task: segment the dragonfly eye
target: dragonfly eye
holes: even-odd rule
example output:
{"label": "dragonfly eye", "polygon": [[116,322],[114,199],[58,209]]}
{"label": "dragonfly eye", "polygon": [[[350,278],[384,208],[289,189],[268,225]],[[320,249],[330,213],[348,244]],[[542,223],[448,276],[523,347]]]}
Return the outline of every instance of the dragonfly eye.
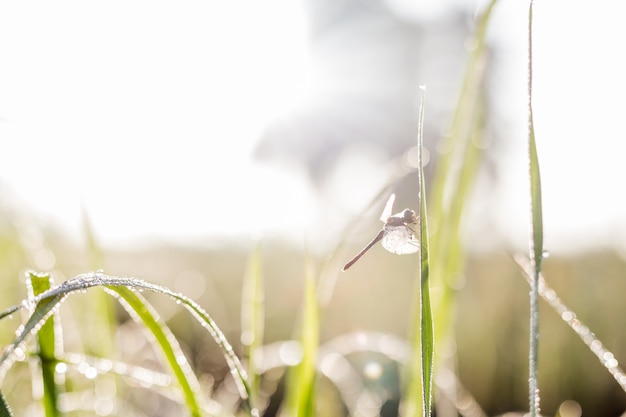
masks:
{"label": "dragonfly eye", "polygon": [[405,209],[403,212],[404,221],[411,222],[411,223],[416,221],[416,215],[414,211],[409,209]]}

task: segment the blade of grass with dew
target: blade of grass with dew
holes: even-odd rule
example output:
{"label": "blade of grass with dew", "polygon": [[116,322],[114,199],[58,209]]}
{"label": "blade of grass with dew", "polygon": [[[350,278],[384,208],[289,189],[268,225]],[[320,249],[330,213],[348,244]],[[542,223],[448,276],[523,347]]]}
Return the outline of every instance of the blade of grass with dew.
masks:
{"label": "blade of grass with dew", "polygon": [[196,397],[200,394],[200,385],[195,376],[175,337],[167,326],[160,319],[157,313],[147,301],[147,300],[127,287],[113,287],[108,289],[113,291],[122,298],[128,307],[132,310],[154,337],[156,342],[159,347],[179,384],[184,396],[186,406],[190,414],[195,417],[201,417],[200,406]]}
{"label": "blade of grass with dew", "polygon": [[[37,333],[37,340],[38,354],[40,361],[43,386],[43,402],[45,415],[48,417],[56,417],[60,415],[58,407],[59,388],[55,380],[55,369],[57,361],[57,357],[61,354],[62,344],[62,339],[60,333],[60,326],[58,314],[53,314],[41,326]],[[27,271],[27,280],[28,294],[29,298],[33,298],[49,290],[52,286],[52,277],[47,273],[43,273],[39,274],[32,271]]]}
{"label": "blade of grass with dew", "polygon": [[[580,338],[591,351],[596,355],[600,362],[609,372],[619,384],[624,392],[626,392],[626,374],[621,368],[618,361],[613,353],[606,349],[603,344],[587,326],[579,320],[574,312],[562,302],[555,291],[548,286],[542,274],[540,272],[538,290],[540,295],[558,315]],[[531,285],[534,273],[529,261],[520,255],[515,255],[514,259],[522,271],[527,282]]]}
{"label": "blade of grass with dew", "polygon": [[2,392],[0,390],[0,417],[14,417],[14,416]]}
{"label": "blade of grass with dew", "polygon": [[317,354],[319,343],[319,316],[315,278],[312,265],[307,257],[305,272],[304,307],[300,328],[301,333],[300,340],[302,351],[302,357],[299,364],[290,370],[288,377],[286,408],[287,415],[291,417],[311,417],[315,415],[315,387]]}
{"label": "blade of grass with dew", "polygon": [[459,235],[459,230],[464,207],[478,170],[480,150],[472,140],[475,136],[474,132],[481,129],[484,116],[482,97],[482,89],[484,84],[487,50],[485,39],[489,21],[497,0],[492,0],[477,20],[472,51],[450,129],[450,133],[445,152],[439,157],[433,178],[429,209],[433,228],[431,237],[432,269],[431,283],[437,288],[437,296],[433,301],[435,324],[435,331],[442,346],[446,346],[450,337],[452,317],[455,296],[453,288],[464,261],[464,254]]}
{"label": "blade of grass with dew", "polygon": [[428,222],[425,187],[422,161],[425,90],[422,86],[418,130],[417,150],[418,154],[418,174],[420,209],[420,220],[419,239],[421,243],[420,258],[421,256],[419,285],[416,285],[417,292],[414,305],[415,311],[412,322],[413,326],[411,333],[412,356],[409,360],[409,372],[405,404],[407,417],[430,417],[432,410],[432,387],[434,348],[434,326],[432,317],[430,295],[430,274],[429,251]]}
{"label": "blade of grass with dew", "polygon": [[12,344],[6,346],[0,358],[0,387],[6,373],[18,356],[18,349],[22,347],[26,338],[37,330],[40,325],[48,318],[54,308],[70,294],[77,291],[82,291],[95,287],[105,287],[111,289],[119,287],[150,291],[166,295],[189,310],[192,314],[211,335],[222,351],[223,355],[230,370],[245,406],[252,416],[258,416],[258,412],[249,401],[249,387],[247,381],[247,375],[239,359],[235,354],[230,344],[220,329],[207,312],[194,301],[183,295],[172,291],[165,287],[150,283],[140,279],[110,276],[102,272],[81,274],[43,293],[34,299],[25,300],[20,304],[9,308],[0,314],[0,318],[6,317],[15,312],[31,305],[37,305],[35,311]]}
{"label": "blade of grass with dew", "polygon": [[261,258],[262,254],[260,242],[259,242],[253,252],[248,262],[248,266],[244,281],[242,296],[242,331],[241,340],[246,350],[245,354],[248,364],[248,374],[252,403],[257,404],[259,385],[260,372],[259,355],[262,347],[264,334],[264,295],[262,271]]}
{"label": "blade of grass with dew", "polygon": [[533,272],[530,295],[530,324],[529,347],[529,411],[531,417],[538,417],[540,410],[540,399],[537,376],[538,364],[539,317],[538,305],[539,279],[543,254],[543,230],[541,184],[539,165],[536,146],[532,107],[532,14],[533,0],[531,0],[529,8],[528,33],[528,85],[529,161],[529,169],[531,200],[531,212],[529,248],[530,252],[530,260]]}
{"label": "blade of grass with dew", "polygon": [[66,298],[67,294],[60,294],[52,293],[53,289],[43,292],[39,297],[26,299],[20,305],[6,310],[15,312],[20,309],[34,306],[34,311],[20,330],[13,342],[5,347],[0,358],[0,387],[8,371],[15,361],[25,353],[25,344],[27,337],[38,332],[54,312],[56,307]]}

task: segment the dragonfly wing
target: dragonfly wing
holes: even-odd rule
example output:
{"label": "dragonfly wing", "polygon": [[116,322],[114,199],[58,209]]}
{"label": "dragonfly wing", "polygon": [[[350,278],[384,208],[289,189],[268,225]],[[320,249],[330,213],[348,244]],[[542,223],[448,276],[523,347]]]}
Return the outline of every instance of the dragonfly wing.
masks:
{"label": "dragonfly wing", "polygon": [[384,223],[386,223],[388,218],[392,215],[393,203],[394,205],[395,197],[395,193],[392,193],[389,198],[387,202],[381,215],[380,220]]}
{"label": "dragonfly wing", "polygon": [[416,240],[412,232],[405,226],[398,226],[400,227],[387,228],[381,243],[384,248],[390,252],[397,254],[408,254],[418,252],[420,248],[419,241]]}

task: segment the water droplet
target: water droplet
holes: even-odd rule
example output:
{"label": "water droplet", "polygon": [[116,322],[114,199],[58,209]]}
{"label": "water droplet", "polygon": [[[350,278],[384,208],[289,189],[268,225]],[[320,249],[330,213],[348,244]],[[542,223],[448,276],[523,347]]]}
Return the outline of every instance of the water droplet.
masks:
{"label": "water droplet", "polygon": [[85,371],[84,374],[87,379],[94,379],[97,377],[98,373],[97,369],[93,367],[89,366]]}
{"label": "water droplet", "polygon": [[291,366],[297,365],[301,361],[303,353],[299,342],[293,341],[282,343],[279,349],[279,357],[286,365]]}
{"label": "water droplet", "polygon": [[26,357],[26,355],[24,350],[21,346],[17,346],[13,352],[13,353],[17,361],[24,361]]}
{"label": "water droplet", "polygon": [[367,378],[371,380],[375,380],[381,377],[383,372],[383,368],[381,364],[378,362],[369,362],[364,366],[363,371],[363,373]]}
{"label": "water droplet", "polygon": [[62,374],[66,373],[68,368],[66,363],[62,362],[60,362],[56,364],[55,368],[55,372]]}

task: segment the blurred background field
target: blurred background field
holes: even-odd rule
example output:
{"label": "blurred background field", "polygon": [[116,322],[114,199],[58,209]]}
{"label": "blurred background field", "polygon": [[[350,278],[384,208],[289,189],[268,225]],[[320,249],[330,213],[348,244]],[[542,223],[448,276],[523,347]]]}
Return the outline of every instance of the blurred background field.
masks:
{"label": "blurred background field", "polygon": [[[416,207],[415,149],[418,84],[427,85],[425,140],[427,182],[446,152],[451,121],[475,37],[475,18],[487,5],[472,1],[421,2],[395,1],[245,2],[175,4],[114,2],[92,7],[76,2],[0,5],[0,309],[20,302],[25,295],[24,270],[52,271],[57,282],[102,267],[110,275],[139,277],[191,296],[212,315],[240,355],[242,284],[252,249],[261,241],[265,287],[265,344],[294,338],[303,298],[305,253],[313,259],[321,293],[321,344],[361,332],[378,332],[406,339],[411,319],[411,298],[417,272],[417,257],[392,255],[377,246],[345,274],[340,267],[378,231],[381,202],[373,199],[384,185],[395,180],[396,208]],[[543,263],[547,281],[618,359],[625,359],[626,335],[622,329],[626,236],[626,199],[618,187],[624,172],[621,117],[626,86],[623,76],[621,6],[607,2],[558,1],[538,4],[535,11],[535,123],[544,188],[546,246],[551,256]],[[527,409],[528,287],[509,254],[527,250],[528,196],[526,150],[526,3],[499,1],[489,23],[480,105],[485,117],[473,144],[480,152],[479,168],[463,213],[460,232],[467,254],[466,265],[454,281],[454,343],[437,351],[488,416]],[[563,401],[576,400],[585,415],[620,416],[626,409],[626,394],[564,323],[542,303],[539,363],[543,415],[556,415]],[[193,366],[211,387],[225,387],[228,370],[216,344],[173,303],[147,294],[178,337]],[[390,360],[374,354],[354,353],[349,357],[362,377],[387,403],[381,415],[396,415],[401,373]],[[140,330],[117,308],[118,329],[109,341],[123,360],[158,369]],[[76,296],[62,310],[77,332],[65,331],[68,348],[98,354],[99,344],[88,340],[90,298]],[[321,415],[344,415],[335,387],[323,377],[318,390]],[[28,406],[27,375],[18,369],[12,385],[2,392],[18,405]],[[2,345],[11,341],[19,319],[2,322]],[[99,250],[90,249],[88,231],[92,231]]]}
{"label": "blurred background field", "polygon": [[[461,383],[489,416],[527,408],[527,379],[528,287],[515,264],[506,254],[497,252],[470,257],[458,290],[454,322],[456,363]],[[235,246],[209,250],[205,249],[164,246],[150,249],[106,252],[107,273],[141,277],[190,296],[208,310],[240,354],[242,280],[249,253]],[[416,266],[414,261],[389,254],[378,248],[361,261],[352,274],[342,274],[328,303],[322,310],[321,343],[360,332],[377,332],[405,338],[409,324],[411,295]],[[574,400],[595,415],[621,415],[626,405],[626,395],[592,354],[554,312],[541,304],[540,382],[544,415],[555,414],[564,400]],[[545,274],[560,296],[619,359],[626,345],[621,318],[624,310],[621,295],[626,290],[622,274],[626,261],[614,252],[602,251],[567,258],[553,256],[546,261]],[[264,246],[264,274],[266,278],[266,308],[265,339],[266,344],[292,339],[302,301],[303,283],[303,254],[283,244],[267,242]],[[179,339],[199,375],[211,376],[219,387],[229,372],[216,343],[195,324],[179,305],[156,295],[147,295]],[[117,317],[121,322],[113,343],[118,359],[157,370],[162,367],[147,347],[144,333],[120,310]],[[356,353],[349,356],[365,381],[379,386],[391,404],[399,400],[398,371],[393,361],[375,353]],[[2,305],[6,307],[24,298],[23,269],[29,263],[8,235],[3,235],[2,267],[3,285]],[[84,351],[85,333],[70,323],[82,322],[82,329],[94,324],[85,295],[74,296],[63,310],[71,311],[64,335],[67,351]],[[84,249],[57,242],[56,282],[86,270]],[[6,395],[19,404],[20,392],[29,398],[28,382],[13,380]],[[330,396],[319,399],[337,405],[335,387],[322,377],[320,393],[328,391]],[[8,343],[19,320],[13,319],[9,324],[3,322],[3,344]],[[103,342],[101,336],[95,335],[96,345]],[[372,368],[379,370],[369,377]],[[329,274],[340,274],[337,269]]]}

